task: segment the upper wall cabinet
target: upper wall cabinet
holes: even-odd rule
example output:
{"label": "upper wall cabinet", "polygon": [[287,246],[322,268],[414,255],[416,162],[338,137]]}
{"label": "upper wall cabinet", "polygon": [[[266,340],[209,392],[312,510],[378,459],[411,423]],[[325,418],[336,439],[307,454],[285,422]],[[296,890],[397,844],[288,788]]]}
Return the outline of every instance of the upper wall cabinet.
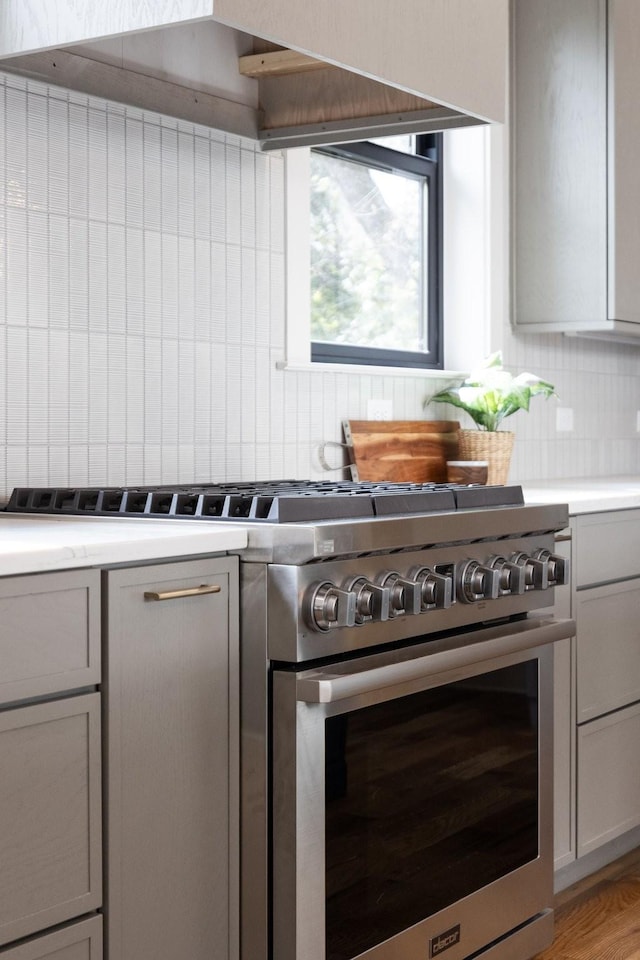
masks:
{"label": "upper wall cabinet", "polygon": [[635,0],[514,0],[512,8],[512,198],[513,320],[522,330],[542,332],[553,331],[640,342],[640,184],[636,160],[640,137],[640,101],[637,95],[640,36],[640,4]]}
{"label": "upper wall cabinet", "polygon": [[361,0],[316,0],[310,5],[288,0],[124,0],[78,4],[76,0],[4,0],[0,7],[0,57],[4,68],[91,93],[147,107],[259,138],[265,148],[362,138],[368,135],[437,129],[474,123],[505,121],[508,66],[509,0]]}

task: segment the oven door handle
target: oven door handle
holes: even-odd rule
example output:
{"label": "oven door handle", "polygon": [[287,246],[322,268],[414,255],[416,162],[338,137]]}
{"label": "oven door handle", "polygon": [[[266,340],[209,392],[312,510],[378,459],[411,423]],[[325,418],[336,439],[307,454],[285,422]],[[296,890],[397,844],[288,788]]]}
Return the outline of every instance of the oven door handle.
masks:
{"label": "oven door handle", "polygon": [[299,673],[296,678],[296,700],[308,703],[327,703],[373,692],[393,685],[409,683],[497,658],[552,643],[575,635],[575,622],[569,619],[550,618],[524,619],[516,624],[502,624],[441,641],[435,640],[395,653],[381,654]]}

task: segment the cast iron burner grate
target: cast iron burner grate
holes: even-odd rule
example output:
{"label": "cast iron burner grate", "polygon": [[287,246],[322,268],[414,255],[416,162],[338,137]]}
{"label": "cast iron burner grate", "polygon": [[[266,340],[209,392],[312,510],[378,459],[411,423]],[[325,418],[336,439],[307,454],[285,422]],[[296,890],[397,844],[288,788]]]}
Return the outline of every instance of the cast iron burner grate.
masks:
{"label": "cast iron burner grate", "polygon": [[276,481],[193,485],[141,486],[135,487],[15,488],[4,511],[14,513],[60,514],[112,517],[137,517],[212,520],[235,520],[280,523],[369,518],[522,505],[524,501],[520,486],[460,486],[430,483],[353,482],[284,480]]}

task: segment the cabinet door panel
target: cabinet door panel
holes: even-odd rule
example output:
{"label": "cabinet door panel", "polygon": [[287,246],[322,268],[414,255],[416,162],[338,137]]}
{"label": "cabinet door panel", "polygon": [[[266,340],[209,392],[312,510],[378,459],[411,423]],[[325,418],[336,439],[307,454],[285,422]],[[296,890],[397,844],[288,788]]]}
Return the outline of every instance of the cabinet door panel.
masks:
{"label": "cabinet door panel", "polygon": [[[107,757],[108,761],[108,938],[110,954],[118,960],[212,960],[228,959],[231,919],[236,914],[238,792],[237,725],[237,627],[233,613],[237,608],[236,558],[215,559],[115,571],[107,575],[108,607]],[[169,594],[204,584],[221,587],[218,593],[156,601],[145,599],[145,593]]]}
{"label": "cabinet door panel", "polygon": [[640,699],[640,578],[578,592],[576,597],[577,643],[577,722],[583,722],[636,701]]}
{"label": "cabinet door panel", "polygon": [[77,923],[9,949],[1,954],[3,960],[102,960],[102,917],[96,916]]}
{"label": "cabinet door panel", "polygon": [[640,179],[637,174],[637,165],[632,159],[640,143],[640,108],[637,95],[638,69],[638,50],[640,46],[640,7],[637,0],[608,0],[609,83],[611,92],[609,100],[609,130],[612,146],[609,152],[610,178],[609,231],[609,318],[639,323],[640,317],[638,271],[638,255],[640,248]]}
{"label": "cabinet door panel", "polygon": [[640,705],[636,705],[578,727],[578,771],[577,838],[578,856],[582,856],[640,824],[640,766],[638,762],[638,744],[640,740]]}
{"label": "cabinet door panel", "polygon": [[100,573],[94,569],[69,572],[0,579],[0,704],[96,684],[100,679]]}
{"label": "cabinet door panel", "polygon": [[97,908],[101,900],[100,698],[98,694],[88,695],[0,712],[0,944],[7,943]]}
{"label": "cabinet door panel", "polygon": [[513,251],[515,323],[534,329],[579,329],[601,325],[607,314],[607,178],[606,0],[516,0],[512,6],[513,28],[513,79],[512,112],[513,156]]}

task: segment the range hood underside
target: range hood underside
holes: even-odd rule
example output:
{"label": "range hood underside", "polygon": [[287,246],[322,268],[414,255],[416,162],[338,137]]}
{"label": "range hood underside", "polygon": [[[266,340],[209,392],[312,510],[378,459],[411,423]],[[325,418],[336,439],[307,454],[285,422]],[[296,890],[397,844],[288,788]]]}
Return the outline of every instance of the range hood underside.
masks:
{"label": "range hood underside", "polygon": [[[173,27],[141,35],[133,42],[159,48],[158,69],[119,54],[121,40],[36,53],[0,60],[1,69],[48,83],[229,132],[259,141],[263,150],[364,139],[401,133],[434,131],[484,122],[477,118],[356,73],[273,45],[217,24],[199,24],[201,34],[213,29],[212,38],[219,44],[221,34],[240,55],[228,60],[237,76],[231,77],[228,92],[222,83],[212,84],[208,75],[196,83],[163,69],[167,50],[178,41],[184,43],[186,27]],[[212,55],[206,58],[206,66],[211,75],[220,68],[212,47]],[[246,96],[247,83],[255,91],[250,98]],[[245,88],[234,88],[240,79]]]}

